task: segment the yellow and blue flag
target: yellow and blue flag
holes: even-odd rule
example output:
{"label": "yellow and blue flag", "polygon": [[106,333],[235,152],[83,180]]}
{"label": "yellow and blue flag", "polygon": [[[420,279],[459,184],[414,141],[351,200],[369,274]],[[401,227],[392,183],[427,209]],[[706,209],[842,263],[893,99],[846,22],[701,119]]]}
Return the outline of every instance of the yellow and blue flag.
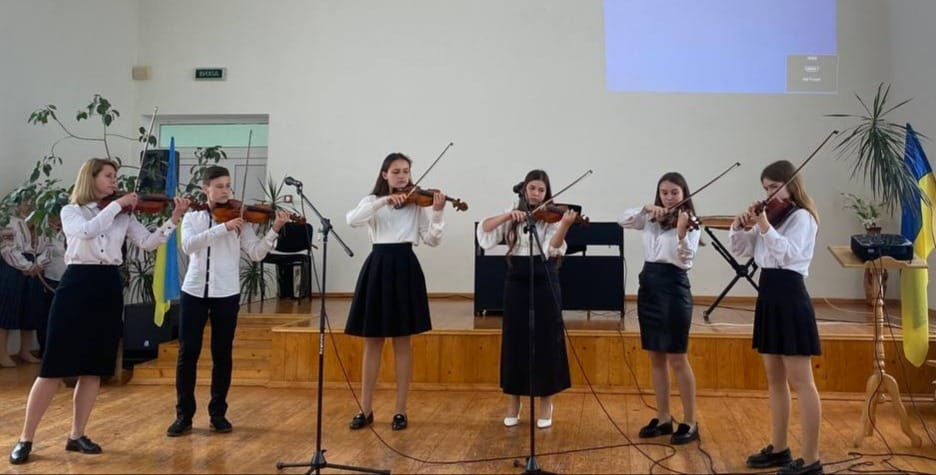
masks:
{"label": "yellow and blue flag", "polygon": [[[933,206],[936,202],[936,179],[927,158],[917,137],[910,124],[906,124],[905,164],[918,182],[921,192],[929,198],[929,205],[922,199],[917,203],[905,203],[902,209],[901,234],[913,243],[914,253],[925,261],[934,247]],[[901,306],[904,354],[911,363],[918,367],[924,363],[928,352],[929,334],[927,288],[928,282],[928,269],[905,269],[900,272]]]}
{"label": "yellow and blue flag", "polygon": [[[162,326],[165,314],[169,310],[172,300],[180,297],[180,289],[177,250],[177,230],[174,230],[167,242],[163,244],[158,248],[156,256],[153,285],[155,300],[155,306],[154,321],[157,326]],[[169,156],[169,164],[165,184],[164,193],[170,198],[174,198],[178,181],[174,137],[170,139]]]}

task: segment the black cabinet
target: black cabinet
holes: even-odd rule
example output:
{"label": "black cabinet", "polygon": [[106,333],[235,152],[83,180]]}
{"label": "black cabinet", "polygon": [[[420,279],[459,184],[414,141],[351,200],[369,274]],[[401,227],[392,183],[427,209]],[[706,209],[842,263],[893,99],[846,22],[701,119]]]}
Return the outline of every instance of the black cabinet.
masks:
{"label": "black cabinet", "polygon": [[[624,306],[624,275],[623,230],[616,222],[593,222],[589,226],[573,225],[566,236],[567,249],[559,270],[563,310],[590,310],[619,311],[623,318]],[[475,236],[474,311],[476,315],[491,312],[502,312],[504,280],[506,272],[506,258],[502,255],[486,255],[484,249],[480,248]],[[616,255],[588,255],[588,246],[609,246],[616,249]]]}

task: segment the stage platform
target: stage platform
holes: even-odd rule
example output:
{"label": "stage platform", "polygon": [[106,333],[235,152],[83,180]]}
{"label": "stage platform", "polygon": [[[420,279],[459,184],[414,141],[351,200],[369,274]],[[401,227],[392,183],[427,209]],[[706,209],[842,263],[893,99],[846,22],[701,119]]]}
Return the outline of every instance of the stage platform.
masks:
{"label": "stage platform", "polygon": [[[319,300],[310,301],[272,300],[242,306],[235,343],[234,384],[275,387],[313,387],[317,379]],[[413,387],[417,389],[449,389],[498,390],[501,315],[474,316],[472,300],[456,294],[429,300],[434,330],[412,338],[414,356]],[[568,330],[569,362],[575,391],[585,391],[592,387],[603,392],[629,392],[650,387],[649,362],[640,345],[635,303],[629,302],[623,320],[618,312],[563,312]],[[764,390],[766,385],[761,358],[751,347],[753,300],[730,299],[711,314],[709,323],[701,317],[709,303],[703,298],[696,301],[690,337],[689,355],[700,390]],[[819,391],[862,393],[873,365],[871,310],[860,302],[831,302],[820,300],[815,302],[823,355],[812,359]],[[325,386],[334,387],[360,382],[362,340],[342,334],[351,299],[344,295],[327,298],[327,312],[331,330],[325,339]],[[915,368],[902,357],[900,327],[885,327],[886,370],[898,380],[902,392],[932,397],[935,372],[932,367]],[[177,342],[160,345],[159,359],[135,366],[131,384],[174,384]],[[379,386],[391,387],[394,380],[391,346],[385,346]],[[200,363],[199,383],[208,382],[211,355],[206,344]],[[896,304],[889,305],[891,319],[900,318]],[[932,346],[929,359],[936,359],[936,346]]]}

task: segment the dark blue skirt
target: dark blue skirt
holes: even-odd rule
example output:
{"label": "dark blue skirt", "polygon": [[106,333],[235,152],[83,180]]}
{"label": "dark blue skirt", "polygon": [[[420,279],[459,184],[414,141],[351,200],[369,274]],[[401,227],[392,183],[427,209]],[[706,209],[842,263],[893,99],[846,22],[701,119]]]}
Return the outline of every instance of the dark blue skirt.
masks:
{"label": "dark blue skirt", "polygon": [[795,271],[780,269],[762,269],[759,280],[759,293],[756,304],[752,343],[752,347],[761,353],[792,356],[797,355],[821,355],[821,350],[815,314],[810,297],[805,287],[803,276]]}
{"label": "dark blue skirt", "polygon": [[27,278],[21,271],[9,265],[2,259],[0,259],[0,303],[0,329],[17,330],[22,328],[22,306],[24,299],[24,294]]}
{"label": "dark blue skirt", "polygon": [[375,244],[370,255],[366,259],[358,278],[345,330],[346,334],[365,337],[396,337],[417,334],[431,330],[431,324],[425,278],[417,257],[413,252],[411,243],[396,243],[392,244]]}
{"label": "dark blue skirt", "polygon": [[56,378],[86,375],[111,376],[115,370],[117,349],[123,328],[123,290],[118,267],[106,265],[73,265],[68,265],[56,290],[51,307],[44,355],[40,371],[40,377]]}
{"label": "dark blue skirt", "polygon": [[638,305],[638,319],[640,328],[642,349],[649,351],[683,354],[687,353],[692,313],[692,298],[687,271],[671,264],[665,263],[646,262],[639,276]]}

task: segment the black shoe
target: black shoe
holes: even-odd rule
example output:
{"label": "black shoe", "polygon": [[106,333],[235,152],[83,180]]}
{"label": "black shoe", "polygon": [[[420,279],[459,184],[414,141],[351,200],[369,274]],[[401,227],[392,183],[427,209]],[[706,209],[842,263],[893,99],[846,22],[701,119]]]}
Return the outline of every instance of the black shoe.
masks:
{"label": "black shoe", "polygon": [[773,452],[773,445],[768,445],[758,453],[748,457],[746,463],[747,467],[754,468],[782,467],[792,462],[791,452],[788,448],[780,452]]}
{"label": "black shoe", "polygon": [[679,445],[686,444],[692,441],[699,439],[698,422],[694,426],[690,426],[681,422],[678,426],[677,431],[671,436],[670,443],[674,445]]}
{"label": "black shoe", "polygon": [[13,448],[9,457],[9,462],[12,464],[22,464],[28,461],[32,446],[32,441],[19,441]]}
{"label": "black shoe", "polygon": [[223,433],[228,433],[232,431],[233,427],[231,423],[223,416],[214,416],[210,418],[210,430],[214,432]]}
{"label": "black shoe", "polygon": [[166,435],[170,437],[176,437],[188,434],[192,431],[192,421],[193,420],[181,417],[179,417],[167,428]]}
{"label": "black shoe", "polygon": [[366,418],[363,413],[359,413],[353,417],[351,422],[349,426],[351,430],[357,430],[365,427],[373,423],[374,419],[373,412],[371,412]]}
{"label": "black shoe", "polygon": [[810,465],[806,465],[803,459],[799,458],[783,467],[778,471],[778,474],[787,475],[785,474],[796,475],[820,475],[824,473],[821,462],[818,460]]}
{"label": "black shoe", "polygon": [[639,438],[646,438],[657,437],[663,435],[668,435],[673,433],[673,425],[672,420],[660,425],[658,418],[653,418],[648,425],[640,429],[639,434]]}
{"label": "black shoe", "polygon": [[68,438],[65,448],[66,451],[80,452],[86,454],[98,454],[102,453],[102,449],[100,445],[96,444],[92,440],[85,436],[82,436],[75,440]]}
{"label": "black shoe", "polygon": [[398,413],[393,416],[391,426],[392,430],[397,431],[406,429],[408,425],[408,420],[405,414]]}

